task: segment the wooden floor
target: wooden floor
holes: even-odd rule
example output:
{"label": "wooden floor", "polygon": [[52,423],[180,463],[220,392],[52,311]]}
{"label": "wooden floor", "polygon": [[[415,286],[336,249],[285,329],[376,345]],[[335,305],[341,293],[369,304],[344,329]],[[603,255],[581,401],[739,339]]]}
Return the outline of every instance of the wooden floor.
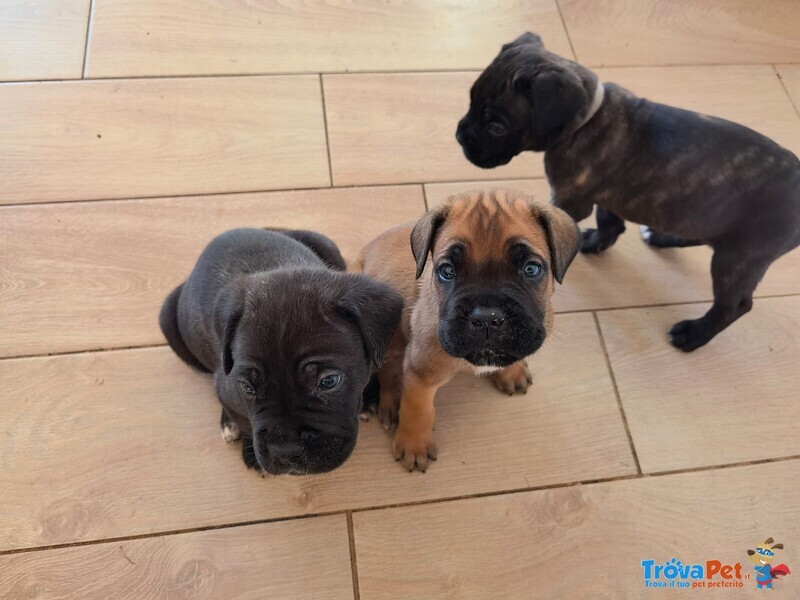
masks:
{"label": "wooden floor", "polygon": [[[706,347],[686,356],[666,344],[671,323],[704,312],[711,297],[708,248],[654,251],[641,243],[634,225],[605,256],[577,258],[556,298],[555,335],[531,364],[535,382],[526,397],[504,397],[483,379],[460,377],[440,392],[437,432],[439,459],[427,474],[407,474],[390,457],[390,439],[374,419],[364,425],[353,458],[331,475],[259,479],[219,437],[219,411],[210,380],[185,368],[165,345],[155,321],[163,297],[187,275],[202,247],[217,233],[236,226],[284,226],[316,229],[333,237],[350,260],[366,242],[391,225],[413,220],[452,193],[501,184],[549,196],[540,156],[521,156],[504,168],[483,172],[467,163],[454,139],[455,124],[467,107],[469,85],[504,43],[528,29],[541,33],[547,46],[652,99],[735,119],[800,152],[800,2],[793,0],[524,0],[509,2],[270,0],[15,0],[0,3],[0,526],[0,598],[129,598],[406,599],[627,598],[709,594],[709,590],[645,590],[641,560],[740,563],[752,574],[746,551],[770,535],[787,546],[777,557],[798,572],[778,582],[774,596],[800,598],[800,250],[777,261],[758,289],[754,310]],[[715,597],[760,597],[751,578],[742,589],[716,589]]]}

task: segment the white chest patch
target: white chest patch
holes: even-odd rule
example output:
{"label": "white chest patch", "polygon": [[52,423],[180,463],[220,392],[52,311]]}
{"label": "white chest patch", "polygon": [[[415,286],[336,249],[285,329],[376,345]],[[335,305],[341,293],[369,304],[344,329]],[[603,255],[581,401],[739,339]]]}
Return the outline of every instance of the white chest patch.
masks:
{"label": "white chest patch", "polygon": [[475,371],[475,375],[482,376],[488,375],[494,373],[503,369],[503,367],[493,366],[478,366],[474,367]]}

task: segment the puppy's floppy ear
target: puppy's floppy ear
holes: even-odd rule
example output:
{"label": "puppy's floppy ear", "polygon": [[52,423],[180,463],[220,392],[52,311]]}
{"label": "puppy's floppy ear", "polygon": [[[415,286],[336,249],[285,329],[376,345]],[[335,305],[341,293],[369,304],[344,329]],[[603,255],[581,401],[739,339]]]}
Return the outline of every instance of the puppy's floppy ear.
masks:
{"label": "puppy's floppy ear", "polygon": [[392,288],[365,275],[343,274],[345,291],[338,301],[337,308],[342,315],[356,325],[361,332],[365,350],[374,370],[380,368],[392,337],[399,323],[403,307],[403,301],[400,295]]}
{"label": "puppy's floppy ear", "polygon": [[574,121],[581,110],[589,101],[589,97],[578,75],[562,68],[534,66],[523,67],[513,78],[513,85],[516,90],[527,97],[531,105],[533,114],[531,127],[532,149],[538,151],[548,150],[563,131]]}
{"label": "puppy's floppy ear", "polygon": [[540,36],[531,32],[525,32],[513,41],[502,46],[501,52],[513,47],[525,44],[533,44],[543,49],[544,47]]}
{"label": "puppy's floppy ear", "polygon": [[216,299],[214,309],[214,327],[217,335],[221,342],[223,371],[226,375],[230,374],[233,364],[232,344],[240,321],[244,312],[245,300],[245,289],[243,285],[235,281],[221,289]]}
{"label": "puppy's floppy ear", "polygon": [[417,222],[412,231],[410,238],[412,252],[416,262],[416,278],[419,278],[424,270],[426,262],[437,233],[439,229],[446,219],[450,209],[450,204],[444,204],[429,211]]}
{"label": "puppy's floppy ear", "polygon": [[567,269],[579,251],[581,243],[581,234],[580,229],[574,220],[563,210],[545,202],[533,201],[531,205],[534,215],[542,225],[547,236],[554,279],[561,285]]}

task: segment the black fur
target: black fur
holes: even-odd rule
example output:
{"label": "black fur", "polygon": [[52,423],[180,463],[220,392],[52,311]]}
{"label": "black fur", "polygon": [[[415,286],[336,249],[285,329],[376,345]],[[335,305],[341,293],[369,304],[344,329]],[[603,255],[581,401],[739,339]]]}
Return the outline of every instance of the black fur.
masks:
{"label": "black fur", "polygon": [[[220,235],[207,246],[187,281],[167,297],[161,312],[161,328],[174,352],[188,364],[214,374],[214,383],[224,410],[221,425],[227,420],[236,425],[242,438],[244,463],[270,473],[308,474],[333,470],[347,459],[355,444],[363,391],[381,360],[400,318],[402,299],[389,287],[363,276],[332,270],[342,258],[332,241],[311,232],[280,232],[239,228]],[[328,390],[323,386],[339,377],[339,382]],[[314,243],[313,249],[297,240]]]}

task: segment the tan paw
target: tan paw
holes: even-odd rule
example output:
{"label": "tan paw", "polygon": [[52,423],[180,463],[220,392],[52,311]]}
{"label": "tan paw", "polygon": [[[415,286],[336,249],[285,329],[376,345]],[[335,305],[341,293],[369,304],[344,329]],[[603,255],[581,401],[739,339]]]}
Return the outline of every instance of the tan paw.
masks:
{"label": "tan paw", "polygon": [[404,430],[401,425],[395,434],[392,445],[392,449],[395,459],[401,463],[405,469],[411,472],[415,470],[426,472],[430,461],[435,461],[437,457],[437,450],[433,438],[433,432],[429,431],[422,434]]}
{"label": "tan paw", "polygon": [[532,376],[527,366],[524,362],[520,361],[490,375],[495,385],[500,391],[509,395],[520,394],[525,394],[532,381]]}

